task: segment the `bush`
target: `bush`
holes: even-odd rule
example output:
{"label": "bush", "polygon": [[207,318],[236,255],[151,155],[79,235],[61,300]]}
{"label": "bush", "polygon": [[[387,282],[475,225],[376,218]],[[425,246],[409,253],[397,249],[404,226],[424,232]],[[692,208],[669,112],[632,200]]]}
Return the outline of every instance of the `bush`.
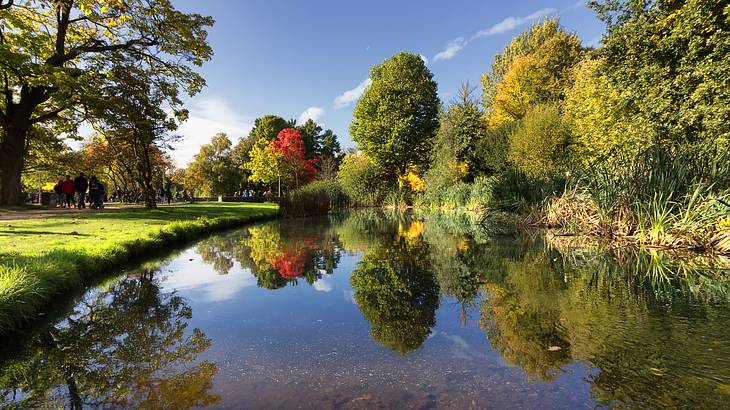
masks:
{"label": "bush", "polygon": [[336,181],[319,180],[311,183],[291,192],[280,201],[280,211],[283,216],[290,217],[296,217],[326,214],[332,210],[345,208],[349,206],[350,200],[340,183]]}
{"label": "bush", "polygon": [[494,189],[497,177],[489,177],[481,176],[476,178],[471,187],[470,196],[466,205],[469,209],[476,208],[484,208],[488,207],[492,204],[494,197]]}
{"label": "bush", "polygon": [[337,180],[350,200],[351,205],[360,206],[374,206],[382,203],[388,191],[384,188],[391,184],[383,184],[377,168],[373,162],[363,155],[351,154],[344,158],[337,175]]}
{"label": "bush", "polygon": [[571,133],[569,125],[562,117],[558,103],[550,103],[538,105],[524,117],[511,135],[510,150],[508,156],[510,162],[519,171],[529,176],[534,177],[549,175],[565,170],[569,163],[569,151],[571,140]]}

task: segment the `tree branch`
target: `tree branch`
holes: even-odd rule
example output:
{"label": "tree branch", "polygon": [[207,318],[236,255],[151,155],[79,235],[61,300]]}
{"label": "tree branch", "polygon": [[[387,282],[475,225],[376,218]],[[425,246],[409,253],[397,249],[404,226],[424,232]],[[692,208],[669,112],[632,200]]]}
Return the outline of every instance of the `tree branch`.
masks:
{"label": "tree branch", "polygon": [[57,117],[61,112],[65,110],[65,106],[64,108],[61,108],[45,113],[34,118],[31,118],[30,123],[34,124],[46,121]]}
{"label": "tree branch", "polygon": [[13,6],[14,0],[5,0],[8,2],[4,3],[1,1],[3,0],[0,0],[0,10],[8,9],[9,8]]}
{"label": "tree branch", "polygon": [[55,54],[46,61],[48,65],[59,66],[68,61],[72,60],[82,54],[87,53],[100,53],[105,52],[130,49],[138,45],[148,47],[159,45],[158,41],[139,39],[133,39],[124,43],[114,44],[108,44],[102,43],[95,45],[79,46],[72,49],[67,53],[63,54]]}

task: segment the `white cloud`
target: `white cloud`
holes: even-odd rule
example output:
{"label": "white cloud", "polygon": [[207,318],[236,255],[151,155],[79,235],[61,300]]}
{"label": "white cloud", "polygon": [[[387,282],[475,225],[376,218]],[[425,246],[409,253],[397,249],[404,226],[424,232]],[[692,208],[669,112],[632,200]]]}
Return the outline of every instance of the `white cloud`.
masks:
{"label": "white cloud", "polygon": [[169,266],[174,273],[164,277],[162,284],[164,289],[188,292],[200,292],[202,300],[208,302],[221,302],[235,299],[242,289],[257,286],[257,279],[252,274],[249,269],[245,269],[237,265],[227,274],[221,275],[210,265],[200,261],[202,257],[195,250],[188,250],[173,260]]}
{"label": "white cloud", "polygon": [[349,105],[356,101],[360,98],[367,88],[372,82],[371,78],[367,78],[354,88],[346,91],[340,95],[335,98],[334,103],[335,108],[339,109]]}
{"label": "white cloud", "polygon": [[310,119],[316,122],[323,115],[325,111],[322,107],[311,106],[304,111],[298,118],[299,123],[303,123]]}
{"label": "white cloud", "polygon": [[234,111],[224,100],[217,98],[206,98],[193,101],[187,105],[190,115],[187,121],[181,124],[179,128],[175,133],[184,137],[173,145],[174,150],[171,154],[178,166],[186,166],[198,152],[201,145],[208,143],[213,136],[220,132],[225,132],[234,143],[239,137],[247,135],[253,127],[253,119]]}
{"label": "white cloud", "polygon": [[450,41],[445,49],[434,56],[434,61],[447,60],[453,58],[459,51],[465,47],[467,43],[463,37],[460,37]]}
{"label": "white cloud", "polygon": [[428,65],[429,63],[429,59],[425,56],[423,54],[419,54],[420,58],[423,60],[424,64]]}
{"label": "white cloud", "polygon": [[315,290],[322,292],[330,292],[333,288],[333,284],[332,284],[330,279],[328,278],[323,276],[313,283],[313,286]]}
{"label": "white cloud", "polygon": [[454,57],[465,47],[472,41],[478,38],[501,34],[512,30],[524,24],[545,16],[552,14],[557,13],[557,10],[553,8],[544,8],[523,17],[508,17],[501,21],[485,29],[481,30],[476,33],[468,40],[460,37],[450,41],[445,49],[438,53],[434,57],[434,61],[447,60]]}
{"label": "white cloud", "polygon": [[543,8],[527,16],[521,17],[508,17],[496,24],[486,29],[478,31],[471,39],[471,40],[481,37],[490,36],[507,32],[512,30],[524,24],[545,16],[556,13],[558,11],[553,8]]}

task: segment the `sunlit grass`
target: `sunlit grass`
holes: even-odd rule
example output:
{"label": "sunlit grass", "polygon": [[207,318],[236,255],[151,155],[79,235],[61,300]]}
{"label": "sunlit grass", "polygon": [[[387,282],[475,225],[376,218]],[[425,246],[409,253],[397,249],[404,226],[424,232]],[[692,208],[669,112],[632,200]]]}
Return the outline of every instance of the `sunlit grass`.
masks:
{"label": "sunlit grass", "polygon": [[0,221],[0,333],[4,333],[33,317],[56,296],[81,285],[86,279],[109,271],[144,254],[159,250],[163,247],[172,243],[193,238],[203,233],[235,226],[247,222],[275,216],[278,212],[275,204],[217,204],[211,203],[169,207],[151,211],[140,209],[111,211],[107,212],[61,215],[45,218]]}

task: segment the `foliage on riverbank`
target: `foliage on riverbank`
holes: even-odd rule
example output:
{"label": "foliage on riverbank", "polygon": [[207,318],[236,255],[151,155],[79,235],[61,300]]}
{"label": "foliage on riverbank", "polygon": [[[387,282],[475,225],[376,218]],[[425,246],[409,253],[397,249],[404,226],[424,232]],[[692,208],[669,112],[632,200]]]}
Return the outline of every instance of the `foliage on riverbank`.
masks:
{"label": "foliage on riverbank", "polygon": [[276,216],[278,208],[270,204],[197,204],[193,205],[165,207],[154,211],[137,209],[55,216],[53,219],[31,219],[3,221],[0,226],[0,333],[6,333],[34,317],[58,295],[78,287],[92,277],[118,268],[123,264],[177,242],[189,240],[206,233]]}

